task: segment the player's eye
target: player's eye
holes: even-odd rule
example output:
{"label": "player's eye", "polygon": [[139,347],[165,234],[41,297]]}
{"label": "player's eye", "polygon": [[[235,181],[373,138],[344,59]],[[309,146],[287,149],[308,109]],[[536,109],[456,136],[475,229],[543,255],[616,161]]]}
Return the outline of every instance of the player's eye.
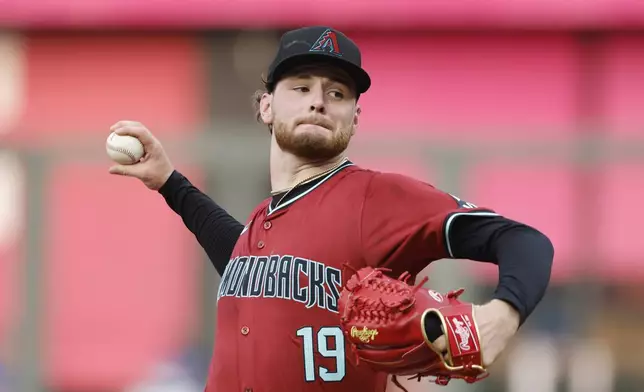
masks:
{"label": "player's eye", "polygon": [[295,91],[304,92],[308,92],[310,91],[308,87],[304,86],[298,86],[294,88]]}
{"label": "player's eye", "polygon": [[334,98],[339,99],[343,99],[344,97],[344,93],[338,90],[333,90],[329,92]]}

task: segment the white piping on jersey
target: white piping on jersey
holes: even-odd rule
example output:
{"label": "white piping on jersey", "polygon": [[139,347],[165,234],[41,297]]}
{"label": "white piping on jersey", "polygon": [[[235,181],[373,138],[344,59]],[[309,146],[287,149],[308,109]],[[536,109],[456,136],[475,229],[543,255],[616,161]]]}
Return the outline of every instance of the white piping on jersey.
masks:
{"label": "white piping on jersey", "polygon": [[272,213],[281,209],[291,204],[297,200],[303,197],[315,189],[330,178],[336,173],[341,170],[347,167],[355,165],[352,163],[348,163],[348,159],[345,157],[346,162],[342,164],[337,168],[328,174],[324,177],[316,184],[306,191],[299,195],[287,201],[282,204],[277,204],[276,208],[272,209],[272,201],[268,206],[268,211],[267,216],[271,215]]}
{"label": "white piping on jersey", "polygon": [[251,219],[246,226],[245,226],[240,234],[240,236],[244,234],[249,228],[253,221],[252,219]]}
{"label": "white piping on jersey", "polygon": [[499,214],[490,212],[481,211],[477,212],[469,212],[455,213],[449,216],[446,223],[444,232],[447,249],[448,253],[451,258],[454,258],[454,254],[453,254],[449,238],[449,231],[452,223],[455,218],[459,216],[482,216],[486,217],[499,216]]}

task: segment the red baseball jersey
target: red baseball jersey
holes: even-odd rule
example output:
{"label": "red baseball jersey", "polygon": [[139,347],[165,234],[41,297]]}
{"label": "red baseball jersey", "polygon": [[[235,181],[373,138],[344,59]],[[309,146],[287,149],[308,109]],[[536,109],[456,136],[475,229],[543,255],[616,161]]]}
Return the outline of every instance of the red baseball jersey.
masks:
{"label": "red baseball jersey", "polygon": [[357,269],[366,266],[391,268],[395,276],[407,270],[414,276],[434,260],[451,257],[447,234],[452,218],[458,214],[494,214],[466,203],[427,184],[405,176],[366,170],[348,163],[327,175],[308,190],[293,197],[287,196],[278,206],[271,206],[271,200],[266,200],[254,210],[237,242],[219,287],[215,347],[206,388],[206,392],[298,392],[302,391],[353,392],[358,391],[385,392],[387,375],[373,372],[364,364],[356,365],[339,324],[338,297],[350,271],[343,268],[346,263]]}

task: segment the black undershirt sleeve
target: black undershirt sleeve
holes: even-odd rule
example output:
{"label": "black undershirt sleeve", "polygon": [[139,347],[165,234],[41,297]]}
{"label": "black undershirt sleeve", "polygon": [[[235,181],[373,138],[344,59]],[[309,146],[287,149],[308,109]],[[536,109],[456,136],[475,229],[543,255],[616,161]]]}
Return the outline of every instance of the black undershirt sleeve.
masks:
{"label": "black undershirt sleeve", "polygon": [[500,216],[484,217],[461,215],[454,220],[450,229],[450,242],[454,258],[466,259],[497,264],[499,269],[499,280],[493,298],[503,300],[514,306],[520,315],[522,325],[542,299],[549,283],[554,254],[554,249],[550,240],[541,232],[527,225]]}
{"label": "black undershirt sleeve", "polygon": [[181,217],[185,225],[195,236],[199,243],[205,251],[218,273],[223,275],[235,245],[243,229],[244,225],[229,214],[209,197],[191,184],[189,180],[177,171],[174,171],[164,185],[159,189],[159,193],[163,196],[169,207]]}
{"label": "black undershirt sleeve", "polygon": [[[488,217],[460,215],[451,223],[449,239],[454,258],[493,263],[499,266],[499,280],[493,298],[503,300],[512,305],[520,314],[520,326],[524,323],[543,297],[549,283],[554,253],[554,249],[550,240],[539,231],[524,224],[499,216]],[[432,342],[442,334],[441,325],[439,318],[429,318],[426,322],[426,333]]]}

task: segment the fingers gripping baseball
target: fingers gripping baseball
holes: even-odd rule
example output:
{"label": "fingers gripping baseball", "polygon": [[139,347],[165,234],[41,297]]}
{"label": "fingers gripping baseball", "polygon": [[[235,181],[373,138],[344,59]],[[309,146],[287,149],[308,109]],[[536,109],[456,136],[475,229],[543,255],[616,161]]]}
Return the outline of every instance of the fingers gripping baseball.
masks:
{"label": "fingers gripping baseball", "polygon": [[132,164],[118,164],[109,168],[109,173],[116,175],[128,176],[136,178],[140,180],[151,190],[157,190],[165,183],[172,173],[174,168],[162,145],[142,123],[131,121],[120,121],[113,125],[109,130],[119,136],[130,136],[139,140],[143,146],[144,153],[140,159]]}
{"label": "fingers gripping baseball", "polygon": [[146,127],[142,124],[138,122],[130,121],[120,121],[113,125],[109,130],[123,136],[131,136],[135,137],[142,143],[144,147],[146,152],[150,151],[159,143],[156,139]]}

